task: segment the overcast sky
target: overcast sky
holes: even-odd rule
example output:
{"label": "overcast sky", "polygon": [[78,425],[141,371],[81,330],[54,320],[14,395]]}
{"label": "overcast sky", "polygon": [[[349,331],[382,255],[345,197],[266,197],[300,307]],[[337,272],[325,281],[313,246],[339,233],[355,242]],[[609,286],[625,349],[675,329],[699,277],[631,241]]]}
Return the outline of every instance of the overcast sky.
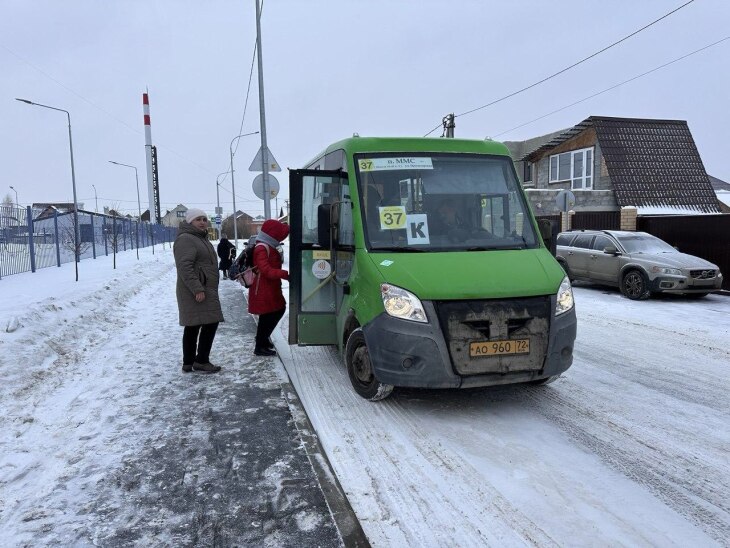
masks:
{"label": "overcast sky", "polygon": [[[255,64],[248,109],[241,126],[256,34],[254,0],[124,0],[0,0],[0,197],[17,190],[19,203],[73,201],[65,114],[14,101],[19,97],[71,111],[78,202],[93,212],[97,188],[98,207],[117,206],[124,212],[137,213],[134,171],[107,163],[111,160],[138,166],[143,211],[148,208],[143,129],[142,92],[149,88],[153,139],[158,151],[162,213],[180,203],[213,212],[216,201],[216,176],[229,169],[229,144],[236,135],[259,130],[258,93]],[[467,112],[547,77],[633,32],[683,4],[687,0],[448,1],[406,0],[265,0],[262,21],[264,81],[268,146],[285,171],[275,174],[281,186],[278,208],[288,195],[287,167],[300,168],[326,145],[357,132],[363,136],[422,136],[438,125],[445,114]],[[574,125],[591,115],[687,120],[708,173],[730,182],[728,151],[730,140],[730,39],[625,85],[535,121],[545,115],[730,36],[730,1],[696,0],[661,22],[552,80],[502,102],[456,119],[456,137],[523,140]],[[237,207],[253,215],[263,214],[263,204],[250,190],[255,173],[247,170],[260,145],[259,135],[242,138],[235,157]],[[220,188],[221,205],[228,214],[232,205],[230,178],[225,179]]]}

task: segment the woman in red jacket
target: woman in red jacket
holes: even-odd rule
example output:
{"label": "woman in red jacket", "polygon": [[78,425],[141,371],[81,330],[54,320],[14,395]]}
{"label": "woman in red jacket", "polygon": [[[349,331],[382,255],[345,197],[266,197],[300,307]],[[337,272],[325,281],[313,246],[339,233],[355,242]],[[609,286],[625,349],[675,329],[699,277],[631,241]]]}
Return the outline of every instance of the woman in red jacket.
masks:
{"label": "woman in red jacket", "polygon": [[248,296],[248,313],[259,315],[254,354],[260,356],[272,356],[276,354],[274,346],[269,338],[274,329],[285,313],[286,302],[282,293],[281,280],[288,280],[289,275],[287,270],[282,269],[282,258],[277,249],[280,244],[289,234],[289,226],[276,220],[270,219],[264,222],[255,242],[253,261],[258,273],[257,278],[249,289]]}

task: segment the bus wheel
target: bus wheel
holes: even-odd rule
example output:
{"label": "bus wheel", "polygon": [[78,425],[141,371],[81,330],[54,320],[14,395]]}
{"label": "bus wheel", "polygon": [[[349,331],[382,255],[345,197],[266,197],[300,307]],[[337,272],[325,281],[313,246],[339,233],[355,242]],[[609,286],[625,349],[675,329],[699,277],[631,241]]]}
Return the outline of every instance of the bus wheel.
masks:
{"label": "bus wheel", "polygon": [[350,335],[347,341],[345,352],[345,357],[348,374],[352,385],[355,391],[362,397],[370,401],[376,401],[381,400],[389,396],[393,389],[393,385],[385,384],[378,381],[373,374],[371,363],[362,328],[357,328]]}

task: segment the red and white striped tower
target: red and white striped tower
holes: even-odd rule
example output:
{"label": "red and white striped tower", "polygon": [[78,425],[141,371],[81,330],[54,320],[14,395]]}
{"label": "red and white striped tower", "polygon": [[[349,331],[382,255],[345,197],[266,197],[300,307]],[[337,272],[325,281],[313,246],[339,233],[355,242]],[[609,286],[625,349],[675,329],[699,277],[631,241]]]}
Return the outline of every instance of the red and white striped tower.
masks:
{"label": "red and white striped tower", "polygon": [[159,220],[157,218],[156,213],[154,193],[153,171],[152,160],[152,144],[151,135],[150,114],[148,93],[143,93],[144,128],[145,132],[145,148],[148,188],[150,220],[150,224],[157,224]]}

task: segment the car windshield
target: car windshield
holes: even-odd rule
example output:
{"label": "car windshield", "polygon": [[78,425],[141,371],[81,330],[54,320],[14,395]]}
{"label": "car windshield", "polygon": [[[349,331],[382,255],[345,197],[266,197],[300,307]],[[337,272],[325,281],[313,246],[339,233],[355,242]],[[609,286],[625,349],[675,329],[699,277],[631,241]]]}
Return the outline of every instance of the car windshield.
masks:
{"label": "car windshield", "polygon": [[355,157],[357,169],[359,194],[369,249],[410,252],[419,251],[474,251],[504,249],[520,249],[537,247],[538,241],[510,159],[506,157],[471,154],[455,154],[394,153],[390,154],[360,154]]}
{"label": "car windshield", "polygon": [[648,254],[665,253],[676,253],[677,250],[664,241],[649,234],[643,233],[632,234],[617,236],[620,243],[628,253],[644,253]]}

